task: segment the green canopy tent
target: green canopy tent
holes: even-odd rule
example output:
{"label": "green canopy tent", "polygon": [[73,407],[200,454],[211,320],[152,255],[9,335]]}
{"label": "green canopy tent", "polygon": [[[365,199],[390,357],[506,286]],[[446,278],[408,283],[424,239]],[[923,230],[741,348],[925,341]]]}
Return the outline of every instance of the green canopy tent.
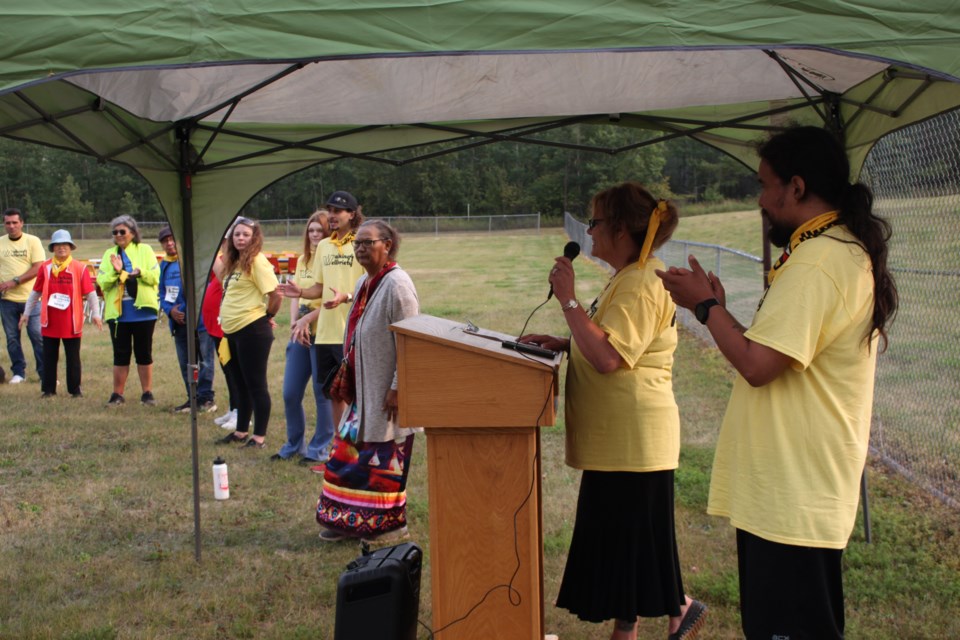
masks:
{"label": "green canopy tent", "polygon": [[[790,122],[826,125],[842,136],[856,172],[874,143],[887,133],[960,106],[960,12],[953,1],[933,0],[908,8],[895,1],[746,3],[724,0],[708,3],[610,1],[605,3],[472,0],[390,2],[159,0],[40,0],[0,11],[0,135],[74,151],[132,167],[153,186],[181,244],[191,326],[217,244],[234,216],[253,195],[282,177],[315,164],[347,157],[397,164],[395,150],[407,150],[404,162],[501,140],[585,148],[575,143],[545,142],[538,134],[574,123],[628,126],[661,132],[647,143],[689,135],[754,166],[753,140]],[[198,558],[200,552],[196,430],[193,418],[194,494]]]}

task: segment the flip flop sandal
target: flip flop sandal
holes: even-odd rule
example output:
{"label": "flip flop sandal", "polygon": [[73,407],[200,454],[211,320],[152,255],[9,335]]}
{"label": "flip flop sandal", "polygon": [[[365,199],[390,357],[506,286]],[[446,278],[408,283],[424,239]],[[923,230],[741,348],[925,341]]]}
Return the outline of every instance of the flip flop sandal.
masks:
{"label": "flip flop sandal", "polygon": [[697,600],[692,600],[683,618],[677,631],[668,636],[668,640],[692,640],[698,635],[704,624],[706,615],[707,606]]}

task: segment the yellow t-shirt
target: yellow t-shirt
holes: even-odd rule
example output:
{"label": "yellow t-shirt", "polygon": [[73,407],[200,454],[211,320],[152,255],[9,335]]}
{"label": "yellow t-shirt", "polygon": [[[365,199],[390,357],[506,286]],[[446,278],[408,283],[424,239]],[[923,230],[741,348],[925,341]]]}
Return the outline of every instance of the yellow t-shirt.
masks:
{"label": "yellow t-shirt", "polygon": [[[333,298],[331,287],[336,288],[339,292],[353,294],[358,279],[365,271],[355,258],[353,245],[349,242],[339,247],[326,237],[317,246],[317,255],[313,262],[313,275],[315,282],[323,284],[322,297],[318,300],[321,304]],[[321,308],[316,331],[316,344],[342,344],[344,339],[344,330],[351,305],[345,302],[333,309]]]}
{"label": "yellow t-shirt", "polygon": [[576,342],[572,340],[566,380],[566,463],[572,467],[591,470],[647,472],[674,469],[678,466],[680,439],[679,415],[672,388],[672,366],[677,337],[675,306],[653,269],[665,269],[662,262],[651,257],[645,265],[631,264],[613,277],[588,313],[596,306],[591,318],[607,334],[609,342],[626,363],[614,372],[602,375],[585,359]]}
{"label": "yellow t-shirt", "polygon": [[233,271],[224,282],[225,291],[220,310],[221,326],[225,334],[235,333],[251,323],[266,315],[266,306],[264,297],[276,289],[279,284],[271,264],[261,252],[254,258],[250,274]]}
{"label": "yellow t-shirt", "polygon": [[[6,282],[26,272],[35,262],[43,262],[46,258],[42,243],[38,237],[23,232],[17,241],[10,240],[9,235],[0,236],[0,282]],[[19,283],[21,284],[6,291],[2,294],[4,300],[14,302],[25,303],[34,284],[33,279]]]}
{"label": "yellow t-shirt", "polygon": [[[299,260],[297,264],[293,280],[301,289],[305,289],[309,288],[315,284],[313,265],[316,261],[316,250],[309,261]],[[322,305],[322,298],[312,299],[300,298],[297,303],[301,308],[306,307],[311,310],[318,308]],[[315,335],[317,324],[316,320],[311,324],[310,333]]]}
{"label": "yellow t-shirt", "polygon": [[866,456],[870,429],[877,341],[863,342],[873,311],[874,289],[870,259],[858,245],[840,242],[836,239],[854,240],[845,227],[836,227],[816,238],[804,242],[795,249],[768,291],[746,337],[794,358],[792,365],[771,383],[755,389],[738,375],[718,439],[707,513],[729,517],[732,525],[772,542],[801,546],[840,549],[845,547],[854,524],[858,503],[860,479]]}

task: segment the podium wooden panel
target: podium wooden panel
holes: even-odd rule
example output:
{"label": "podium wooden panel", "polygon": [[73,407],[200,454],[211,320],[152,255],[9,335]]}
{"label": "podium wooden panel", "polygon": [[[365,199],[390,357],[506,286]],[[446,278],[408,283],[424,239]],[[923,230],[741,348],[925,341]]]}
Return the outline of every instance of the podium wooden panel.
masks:
{"label": "podium wooden panel", "polygon": [[[553,359],[530,357],[502,348],[500,342],[463,332],[464,324],[424,315],[393,324],[398,346],[399,418],[401,426],[424,427],[427,433],[432,591],[432,627],[437,640],[541,640],[543,635],[542,519],[540,493],[541,476],[539,427],[554,424],[557,375],[561,355]],[[512,337],[482,329],[480,333],[508,340]]]}

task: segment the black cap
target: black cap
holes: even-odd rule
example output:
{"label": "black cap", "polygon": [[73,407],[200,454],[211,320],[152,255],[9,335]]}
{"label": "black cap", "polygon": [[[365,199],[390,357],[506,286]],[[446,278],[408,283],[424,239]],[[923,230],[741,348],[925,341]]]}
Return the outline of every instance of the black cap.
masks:
{"label": "black cap", "polygon": [[358,207],[357,199],[351,194],[345,191],[335,191],[328,200],[326,204],[328,206],[352,211],[356,211]]}
{"label": "black cap", "polygon": [[158,238],[158,242],[162,242],[168,237],[174,236],[171,227],[168,225],[162,228],[159,233]]}

